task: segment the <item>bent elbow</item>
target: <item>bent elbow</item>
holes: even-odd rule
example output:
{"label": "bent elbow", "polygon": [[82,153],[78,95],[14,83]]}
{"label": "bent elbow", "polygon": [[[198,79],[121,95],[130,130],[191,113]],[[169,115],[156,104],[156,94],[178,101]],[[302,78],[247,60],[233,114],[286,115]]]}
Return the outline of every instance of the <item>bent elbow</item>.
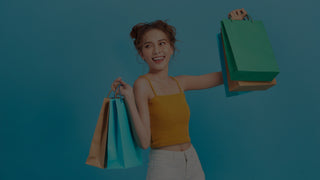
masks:
{"label": "bent elbow", "polygon": [[147,149],[150,147],[151,138],[147,138],[148,140],[143,142],[142,145],[142,149],[146,150]]}
{"label": "bent elbow", "polygon": [[142,149],[147,150],[149,148],[150,144],[151,143],[146,143],[142,145]]}

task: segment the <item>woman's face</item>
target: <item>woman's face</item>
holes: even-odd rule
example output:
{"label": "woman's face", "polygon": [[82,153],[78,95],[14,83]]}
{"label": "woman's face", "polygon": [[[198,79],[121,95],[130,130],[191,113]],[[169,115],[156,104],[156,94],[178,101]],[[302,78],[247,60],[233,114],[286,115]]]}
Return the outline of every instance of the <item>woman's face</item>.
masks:
{"label": "woman's face", "polygon": [[169,61],[171,57],[172,54],[173,56],[173,48],[170,44],[170,42],[166,35],[163,31],[157,29],[153,29],[144,34],[142,41],[143,43],[140,55],[148,64],[150,69],[160,70],[168,66]]}

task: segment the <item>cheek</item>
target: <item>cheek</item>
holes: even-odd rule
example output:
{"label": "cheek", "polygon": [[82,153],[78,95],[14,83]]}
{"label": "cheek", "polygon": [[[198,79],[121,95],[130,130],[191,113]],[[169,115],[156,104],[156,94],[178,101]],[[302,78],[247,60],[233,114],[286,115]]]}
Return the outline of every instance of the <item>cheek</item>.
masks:
{"label": "cheek", "polygon": [[166,51],[167,53],[172,55],[173,54],[173,50],[171,48],[167,48]]}
{"label": "cheek", "polygon": [[152,54],[152,52],[151,48],[147,48],[143,49],[144,56],[145,55],[149,55],[151,52]]}
{"label": "cheek", "polygon": [[148,50],[144,49],[145,50],[142,50],[141,56],[147,58],[149,55],[150,57],[150,54]]}

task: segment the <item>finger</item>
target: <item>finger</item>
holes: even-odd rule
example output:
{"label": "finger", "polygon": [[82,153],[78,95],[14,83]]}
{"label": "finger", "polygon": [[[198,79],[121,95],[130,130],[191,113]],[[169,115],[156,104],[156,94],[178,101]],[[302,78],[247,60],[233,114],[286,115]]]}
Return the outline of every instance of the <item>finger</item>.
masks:
{"label": "finger", "polygon": [[118,83],[119,82],[115,81],[113,82],[111,87],[115,88],[115,86],[116,88]]}
{"label": "finger", "polygon": [[240,14],[244,14],[243,9],[239,9]]}
{"label": "finger", "polygon": [[121,85],[126,86],[128,84],[126,83],[125,82],[121,80],[121,82],[120,80]]}
{"label": "finger", "polygon": [[242,20],[245,16],[245,14],[244,16],[241,10],[238,10],[238,17],[239,15]]}
{"label": "finger", "polygon": [[247,14],[247,13],[243,8],[242,13],[243,18],[244,20],[246,16],[248,19]]}
{"label": "finger", "polygon": [[113,81],[115,82],[113,83],[119,82],[121,79],[121,77],[119,77]]}
{"label": "finger", "polygon": [[240,15],[239,10],[236,10],[235,13],[236,15]]}
{"label": "finger", "polygon": [[120,83],[121,82],[115,82],[111,85],[113,86],[111,87],[114,92],[118,86]]}
{"label": "finger", "polygon": [[243,12],[242,11],[242,16],[243,18],[247,16],[247,13]]}
{"label": "finger", "polygon": [[236,17],[237,16],[234,11],[232,12],[231,13],[232,17]]}

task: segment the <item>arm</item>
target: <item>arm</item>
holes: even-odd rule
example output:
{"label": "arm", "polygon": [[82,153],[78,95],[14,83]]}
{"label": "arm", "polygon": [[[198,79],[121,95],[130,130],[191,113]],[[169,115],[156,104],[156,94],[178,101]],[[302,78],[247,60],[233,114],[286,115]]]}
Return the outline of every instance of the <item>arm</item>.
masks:
{"label": "arm", "polygon": [[147,85],[144,79],[142,78],[138,78],[135,82],[133,86],[133,91],[134,96],[129,96],[126,100],[127,105],[128,105],[131,117],[130,119],[131,121],[134,138],[140,148],[145,149],[147,149],[150,145],[151,137],[149,109],[148,108],[148,97],[146,91],[146,85]]}
{"label": "arm", "polygon": [[[185,91],[192,90],[197,90],[210,88],[223,84],[223,80],[222,73],[221,71],[219,72],[215,72],[198,76],[181,75],[176,77],[179,80]],[[247,12],[246,12],[243,7],[242,9],[238,9],[231,11],[228,15],[229,18],[233,20],[240,20],[245,19],[243,18],[247,16]]]}
{"label": "arm", "polygon": [[175,77],[178,78],[180,80],[184,90],[186,91],[191,90],[195,90],[206,89],[221,85],[223,84],[223,80],[222,73],[221,71],[219,72],[214,72],[207,74],[197,76],[183,75]]}

